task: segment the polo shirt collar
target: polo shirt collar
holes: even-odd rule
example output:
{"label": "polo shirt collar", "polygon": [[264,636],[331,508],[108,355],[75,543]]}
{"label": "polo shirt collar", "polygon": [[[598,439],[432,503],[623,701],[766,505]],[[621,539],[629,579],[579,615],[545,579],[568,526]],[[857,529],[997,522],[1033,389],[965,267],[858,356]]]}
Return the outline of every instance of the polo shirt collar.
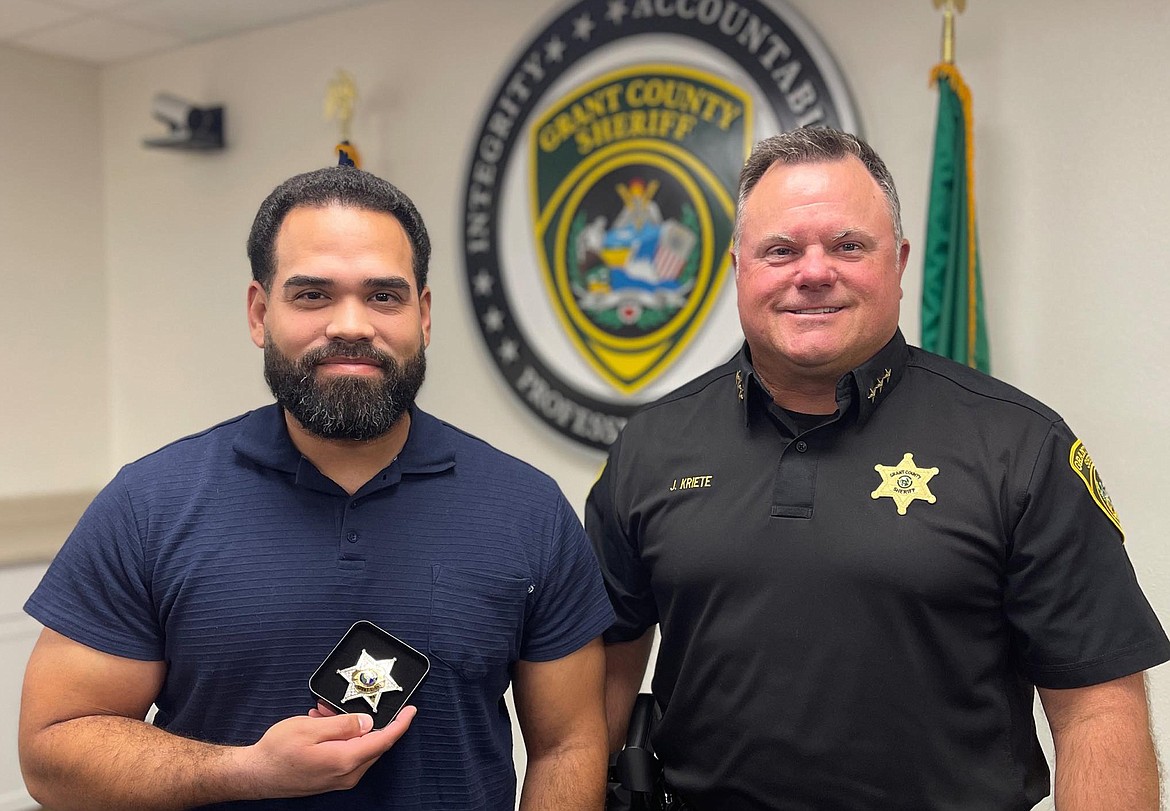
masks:
{"label": "polo shirt collar", "polygon": [[410,407],[411,427],[406,443],[397,459],[402,474],[428,474],[440,472],[456,466],[456,452],[451,428],[441,421],[415,407]]}
{"label": "polo shirt collar", "polygon": [[[839,412],[843,415],[849,412],[852,403],[857,402],[857,422],[863,425],[903,378],[910,351],[899,328],[888,343],[871,358],[840,378],[836,387],[836,399]],[[745,342],[732,364],[735,370],[735,394],[743,410],[746,426],[753,410],[771,402],[771,396],[761,382],[752,365],[750,350]]]}
{"label": "polo shirt collar", "polygon": [[858,424],[864,424],[878,407],[884,402],[903,377],[909,358],[909,349],[899,328],[892,338],[878,353],[846,375],[838,382],[838,402],[840,402],[843,381],[851,378],[856,391],[856,399],[858,403]]}
{"label": "polo shirt collar", "polygon": [[[282,409],[276,403],[247,413],[240,422],[241,429],[233,445],[236,452],[262,466],[295,475],[304,470],[301,465],[310,463],[304,459],[289,436]],[[455,466],[455,448],[451,435],[442,422],[413,406],[410,410],[411,426],[406,443],[396,459],[396,470],[392,478],[396,483],[404,474],[429,474],[443,471]]]}
{"label": "polo shirt collar", "polygon": [[295,474],[300,463],[301,454],[293,444],[287,430],[282,409],[275,403],[247,413],[240,422],[240,430],[233,445],[236,452],[261,466]]}

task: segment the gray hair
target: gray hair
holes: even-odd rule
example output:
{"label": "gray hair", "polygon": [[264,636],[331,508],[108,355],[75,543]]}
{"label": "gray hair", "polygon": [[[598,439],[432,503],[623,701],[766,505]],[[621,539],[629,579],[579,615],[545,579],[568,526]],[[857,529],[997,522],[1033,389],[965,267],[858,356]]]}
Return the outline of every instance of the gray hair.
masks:
{"label": "gray hair", "polygon": [[893,179],[884,162],[870,146],[855,135],[824,127],[806,127],[774,135],[757,143],[741,170],[732,249],[738,255],[742,228],[741,213],[749,195],[769,168],[777,163],[792,165],[828,162],[853,156],[858,158],[881,189],[886,199],[893,223],[895,242],[901,244],[903,237],[900,204]]}

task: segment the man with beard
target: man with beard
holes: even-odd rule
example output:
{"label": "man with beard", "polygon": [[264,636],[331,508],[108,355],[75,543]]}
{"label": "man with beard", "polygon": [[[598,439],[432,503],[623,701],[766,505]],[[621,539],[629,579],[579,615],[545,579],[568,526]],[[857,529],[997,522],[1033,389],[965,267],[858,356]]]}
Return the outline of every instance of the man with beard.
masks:
{"label": "man with beard", "polygon": [[[27,666],[20,725],[20,761],[31,794],[51,809],[279,808],[284,809],[508,809],[516,803],[510,725],[503,695],[510,681],[528,754],[523,808],[601,808],[606,760],[601,633],[613,620],[594,557],[574,513],[552,479],[421,411],[413,402],[423,380],[430,332],[429,239],[411,200],[390,184],[353,168],[332,168],[293,177],[261,204],[247,245],[254,278],[247,293],[250,336],[265,352],[265,376],[278,402],[184,439],[124,468],[93,502],[25,607],[46,626]],[[312,710],[306,681],[352,624],[367,619],[430,657],[431,673],[404,710],[381,730],[363,713],[334,716],[323,704]],[[152,703],[158,707],[152,724],[142,721]]]}

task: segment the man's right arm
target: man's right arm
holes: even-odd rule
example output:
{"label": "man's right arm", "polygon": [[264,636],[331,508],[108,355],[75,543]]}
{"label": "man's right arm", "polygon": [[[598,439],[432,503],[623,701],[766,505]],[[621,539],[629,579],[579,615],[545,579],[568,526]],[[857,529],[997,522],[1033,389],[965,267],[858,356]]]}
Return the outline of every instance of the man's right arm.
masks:
{"label": "man's right arm", "polygon": [[414,715],[413,708],[406,708],[385,729],[368,732],[372,723],[368,715],[296,716],[271,726],[255,745],[240,747],[213,745],[173,735],[143,721],[165,678],[165,663],[140,661],[102,653],[46,628],[36,644],[25,674],[19,729],[19,749],[22,772],[31,796],[52,811],[133,809],[168,811],[233,800],[303,796],[353,787],[373,762],[402,736]]}
{"label": "man's right arm", "polygon": [[609,748],[612,753],[620,750],[625,743],[630,716],[644,677],[654,638],[655,625],[638,638],[627,642],[606,644],[606,712],[609,735]]}

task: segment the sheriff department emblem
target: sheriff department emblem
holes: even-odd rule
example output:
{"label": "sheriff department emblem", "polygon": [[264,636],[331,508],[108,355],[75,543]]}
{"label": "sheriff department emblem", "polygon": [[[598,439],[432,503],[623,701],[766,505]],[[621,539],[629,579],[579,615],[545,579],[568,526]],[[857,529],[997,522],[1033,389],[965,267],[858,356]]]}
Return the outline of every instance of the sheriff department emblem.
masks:
{"label": "sheriff department emblem", "polygon": [[726,283],[739,169],[756,139],[805,125],[825,125],[858,132],[857,119],[845,85],[826,49],[803,21],[781,0],[582,0],[569,6],[523,47],[502,78],[473,144],[464,199],[464,257],[471,298],[483,338],[496,365],[526,405],[546,423],[577,441],[602,449],[614,439],[635,408],[726,360],[742,341],[731,286]]}
{"label": "sheriff department emblem", "polygon": [[729,245],[735,206],[728,189],[735,185],[739,158],[751,146],[751,98],[736,87],[708,72],[668,65],[642,65],[606,74],[559,99],[534,124],[531,143],[534,186],[532,200],[542,277],[561,328],[596,374],[620,394],[634,394],[659,375],[686,346],[716,297],[729,263],[729,253],[716,247]]}
{"label": "sheriff department emblem", "polygon": [[929,488],[929,483],[939,472],[938,468],[920,468],[916,466],[912,454],[907,452],[897,465],[889,466],[879,464],[874,467],[882,479],[880,486],[870,494],[872,499],[887,497],[893,498],[899,515],[906,515],[908,506],[915,500],[923,500],[932,505],[937,500]]}
{"label": "sheriff department emblem", "polygon": [[1107,491],[1095,464],[1088,453],[1082,442],[1078,439],[1072,445],[1069,456],[1069,463],[1073,470],[1084,483],[1094,501],[1122,534],[1124,542],[1124,531],[1121,526],[1119,516]]}

